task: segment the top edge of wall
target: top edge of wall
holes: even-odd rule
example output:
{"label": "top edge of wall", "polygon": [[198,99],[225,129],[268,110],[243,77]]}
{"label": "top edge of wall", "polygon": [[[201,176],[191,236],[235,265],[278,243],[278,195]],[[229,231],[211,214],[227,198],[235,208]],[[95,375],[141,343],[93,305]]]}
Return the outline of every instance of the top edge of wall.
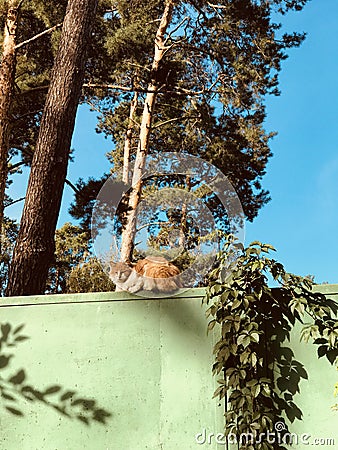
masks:
{"label": "top edge of wall", "polygon": [[[158,300],[183,298],[197,298],[202,300],[205,294],[206,288],[194,288],[189,290],[181,289],[175,295],[162,298],[149,298],[142,296],[134,295],[124,292],[97,292],[69,294],[38,295],[34,296],[8,297],[1,297],[0,302],[0,307],[45,305],[56,304],[86,303],[103,302],[130,301]],[[338,284],[325,284],[323,285],[316,285],[314,291],[323,293],[328,296],[338,296]]]}
{"label": "top edge of wall", "polygon": [[148,298],[143,296],[139,296],[135,294],[130,294],[126,292],[96,292],[85,293],[63,294],[39,295],[31,296],[9,297],[0,297],[0,307],[21,306],[38,305],[80,303],[108,302],[125,301],[159,300],[174,298],[172,299],[181,298],[203,298],[205,294],[205,288],[195,288],[193,289],[181,289],[174,295],[161,298]]}

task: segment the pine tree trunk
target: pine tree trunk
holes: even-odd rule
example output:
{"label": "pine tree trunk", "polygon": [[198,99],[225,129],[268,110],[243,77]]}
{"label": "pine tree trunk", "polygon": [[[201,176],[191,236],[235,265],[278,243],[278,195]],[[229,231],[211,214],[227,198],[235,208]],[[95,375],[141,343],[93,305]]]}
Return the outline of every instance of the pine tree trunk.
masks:
{"label": "pine tree trunk", "polygon": [[130,111],[127,131],[126,134],[124,146],[123,161],[123,175],[122,180],[124,183],[129,184],[130,157],[132,148],[132,137],[134,125],[134,118],[137,106],[138,100],[138,92],[135,92],[132,100],[130,106]]}
{"label": "pine tree trunk", "polygon": [[2,231],[4,215],[4,201],[6,184],[8,172],[8,157],[10,129],[10,110],[13,90],[15,77],[16,63],[16,39],[17,21],[20,4],[19,0],[10,0],[8,3],[8,9],[4,29],[4,37],[2,47],[2,51],[0,71],[0,254],[2,245]]}
{"label": "pine tree trunk", "polygon": [[[187,221],[187,204],[185,200],[182,205],[181,216],[180,226],[179,239],[179,248],[180,248],[182,252],[185,247],[186,241]],[[190,176],[186,175],[185,181],[185,185],[188,192],[192,191],[191,190]]]}
{"label": "pine tree trunk", "polygon": [[174,6],[173,0],[167,0],[163,14],[155,38],[155,43],[154,56],[152,66],[152,79],[148,86],[148,90],[145,101],[143,111],[140,129],[139,142],[137,150],[132,180],[132,187],[129,200],[129,206],[130,210],[127,216],[126,224],[122,234],[121,252],[120,257],[121,261],[127,262],[131,261],[134,240],[136,231],[136,209],[140,200],[142,189],[142,176],[149,147],[149,141],[153,116],[159,85],[157,78],[158,71],[165,52],[165,35],[171,22]]}
{"label": "pine tree trunk", "polygon": [[86,47],[89,40],[97,3],[97,0],[69,0],[62,30],[61,39],[54,66],[33,159],[21,224],[12,260],[7,291],[7,296],[22,295],[31,295],[44,293],[48,270],[54,254],[54,236],[61,203],[62,194],[67,170],[70,146],[78,103],[84,76]]}

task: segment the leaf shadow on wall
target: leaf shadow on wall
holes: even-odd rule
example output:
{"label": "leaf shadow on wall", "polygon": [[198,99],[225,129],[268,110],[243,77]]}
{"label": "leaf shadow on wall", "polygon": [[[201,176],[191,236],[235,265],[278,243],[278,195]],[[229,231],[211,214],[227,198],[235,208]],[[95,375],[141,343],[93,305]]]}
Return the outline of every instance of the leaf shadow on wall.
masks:
{"label": "leaf shadow on wall", "polygon": [[43,390],[38,389],[28,382],[28,375],[23,367],[9,376],[3,376],[4,371],[10,369],[10,364],[15,356],[9,351],[30,337],[21,334],[25,324],[14,327],[8,323],[2,323],[0,329],[1,333],[0,342],[0,390],[2,405],[6,411],[19,418],[25,416],[20,406],[20,402],[37,402],[55,410],[59,414],[70,419],[76,419],[85,425],[89,425],[95,422],[105,425],[112,414],[104,408],[99,407],[96,400],[92,398],[86,398],[82,396],[77,392],[66,388],[58,384],[53,384],[48,386]]}

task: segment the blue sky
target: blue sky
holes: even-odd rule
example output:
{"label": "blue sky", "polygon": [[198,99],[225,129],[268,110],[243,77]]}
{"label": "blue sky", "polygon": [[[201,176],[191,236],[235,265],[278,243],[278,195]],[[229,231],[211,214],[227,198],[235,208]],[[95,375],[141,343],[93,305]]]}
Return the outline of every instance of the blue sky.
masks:
{"label": "blue sky", "polygon": [[[246,225],[246,244],[254,240],[272,243],[278,250],[276,257],[285,265],[287,270],[302,275],[313,274],[317,282],[338,283],[338,233],[338,73],[338,0],[311,0],[302,12],[290,14],[283,19],[285,31],[307,31],[307,39],[299,49],[291,50],[289,58],[284,62],[280,78],[281,96],[268,98],[266,129],[279,134],[270,142],[273,155],[267,168],[267,173],[263,180],[263,187],[270,191],[272,199],[260,212],[254,222]],[[96,114],[81,106],[78,112],[72,146],[75,150],[75,162],[70,164],[67,177],[74,182],[79,178],[98,177],[109,170],[109,163],[104,154],[112,149],[112,142],[95,133]],[[66,185],[59,225],[68,220],[67,210],[72,197],[72,191]],[[11,194],[15,199],[24,192],[25,186],[22,178],[16,178]],[[18,217],[21,208],[19,204],[7,209],[10,216]]]}
{"label": "blue sky", "polygon": [[278,131],[278,136],[273,139],[271,146],[274,155],[269,164],[263,184],[271,193],[272,201],[262,209],[257,219],[246,227],[247,242],[256,239],[271,243],[278,249],[277,255],[289,271],[303,275],[312,274],[317,282],[338,283],[338,239],[337,235],[338,221],[338,54],[337,40],[338,34],[338,4],[336,0],[312,0],[301,13],[290,14],[286,20],[288,30],[306,31],[308,35],[306,40],[300,48],[291,51],[290,56],[284,63],[280,79],[282,96],[268,99],[267,129]]}

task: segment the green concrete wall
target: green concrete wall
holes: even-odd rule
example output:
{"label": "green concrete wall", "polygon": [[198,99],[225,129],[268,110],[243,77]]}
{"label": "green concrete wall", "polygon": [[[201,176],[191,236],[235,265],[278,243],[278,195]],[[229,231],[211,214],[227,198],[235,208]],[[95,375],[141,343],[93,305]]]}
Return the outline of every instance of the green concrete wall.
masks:
{"label": "green concrete wall", "polygon": [[[308,380],[301,380],[300,385],[300,393],[295,395],[295,402],[302,411],[303,415],[302,421],[296,420],[291,427],[291,431],[297,435],[299,444],[290,446],[291,449],[304,450],[311,448],[330,449],[338,449],[338,412],[332,410],[331,405],[338,403],[338,399],[333,396],[334,386],[338,381],[338,372],[336,368],[332,366],[326,358],[317,358],[317,347],[310,343],[300,342],[299,338],[300,334],[301,326],[297,325],[292,333],[290,345],[295,355],[295,359],[301,362],[304,366],[308,374]],[[317,291],[321,292],[329,298],[338,301],[338,285],[321,285],[317,287]],[[304,434],[304,443],[300,442]]]}
{"label": "green concrete wall", "polygon": [[[90,422],[89,426],[74,418],[68,418],[48,405],[18,399],[16,406],[24,415],[16,417],[5,409],[11,402],[3,398],[0,407],[0,450],[75,450],[79,449],[102,450],[165,450],[222,449],[214,437],[209,438],[211,443],[199,444],[195,436],[206,429],[206,434],[222,432],[222,405],[211,399],[216,384],[211,374],[213,337],[206,334],[205,306],[201,305],[204,289],[194,289],[170,299],[147,300],[122,293],[86,294],[28,297],[4,299],[0,303],[1,323],[10,323],[13,327],[25,323],[23,331],[30,338],[13,348],[10,368],[1,370],[2,378],[23,368],[31,384],[41,391],[57,383],[64,390],[75,390],[80,397],[96,399],[97,405],[111,413],[105,424]],[[316,438],[334,438],[338,449],[338,414],[331,411],[330,407],[334,402],[333,387],[338,378],[338,373],[325,359],[317,360],[314,345],[299,343],[299,334],[296,330],[292,339],[292,345],[296,358],[304,364],[310,380],[301,382],[301,393],[296,400],[303,412],[304,420],[293,425],[292,432],[311,434],[310,443]],[[320,290],[338,300],[338,286],[321,286]],[[310,445],[299,445],[292,448],[308,449]],[[320,445],[320,448],[337,448],[331,445]]]}
{"label": "green concrete wall", "polygon": [[82,397],[95,399],[100,406],[112,414],[105,425],[93,422],[88,426],[76,419],[71,420],[46,405],[20,401],[17,406],[24,413],[24,417],[16,417],[0,408],[0,450],[130,450],[155,450],[194,449],[202,447],[195,442],[195,434],[204,427],[213,430],[221,428],[222,408],[217,406],[217,402],[211,399],[215,386],[211,373],[211,361],[212,338],[206,335],[205,307],[201,307],[201,291],[189,291],[189,298],[183,297],[155,300],[146,300],[121,293],[115,293],[33,297],[3,299],[1,303],[1,322],[8,322],[13,326],[25,323],[24,332],[30,339],[21,343],[13,351],[11,370],[24,368],[32,385],[42,390],[57,383],[66,389],[77,391]]}

